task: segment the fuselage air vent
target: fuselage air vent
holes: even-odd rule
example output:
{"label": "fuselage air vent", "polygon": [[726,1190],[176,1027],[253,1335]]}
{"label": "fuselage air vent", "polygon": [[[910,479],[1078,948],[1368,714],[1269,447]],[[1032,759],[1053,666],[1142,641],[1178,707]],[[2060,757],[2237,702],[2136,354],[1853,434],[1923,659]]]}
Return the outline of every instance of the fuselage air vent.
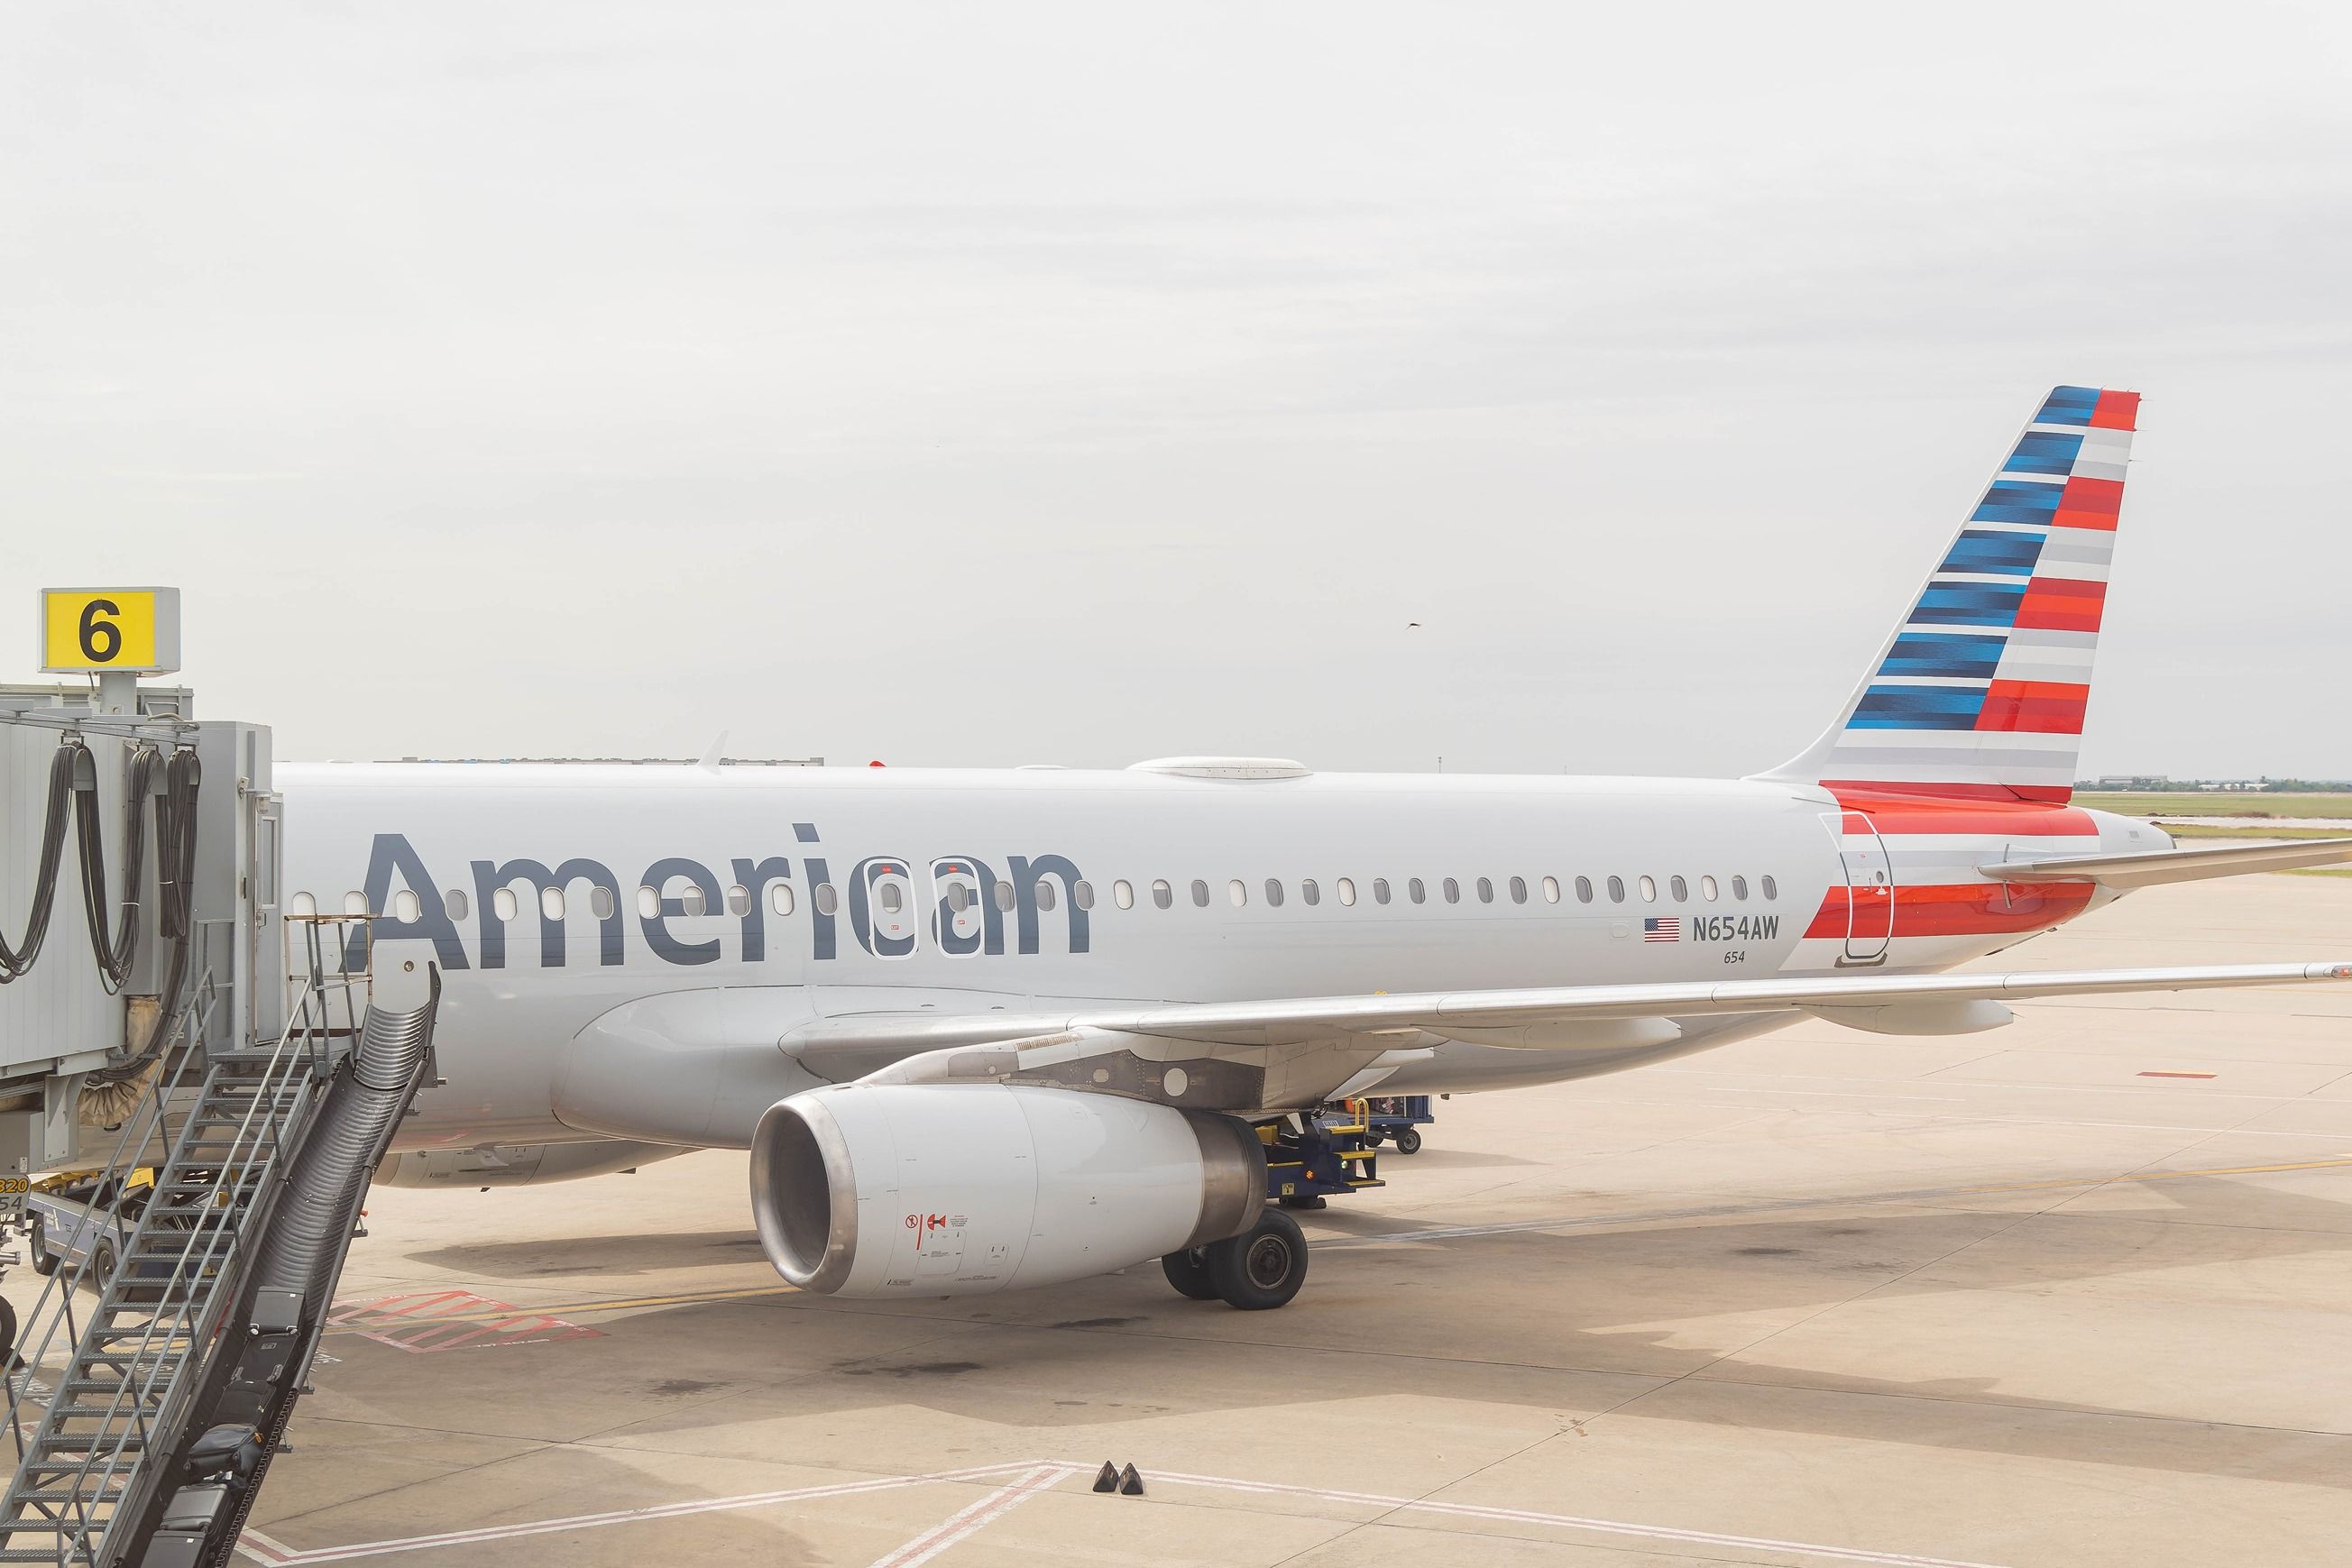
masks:
{"label": "fuselage air vent", "polygon": [[1311,770],[1297,761],[1281,758],[1202,756],[1157,758],[1132,764],[1129,770],[1149,771],[1182,777],[1233,780],[1272,780],[1310,777]]}

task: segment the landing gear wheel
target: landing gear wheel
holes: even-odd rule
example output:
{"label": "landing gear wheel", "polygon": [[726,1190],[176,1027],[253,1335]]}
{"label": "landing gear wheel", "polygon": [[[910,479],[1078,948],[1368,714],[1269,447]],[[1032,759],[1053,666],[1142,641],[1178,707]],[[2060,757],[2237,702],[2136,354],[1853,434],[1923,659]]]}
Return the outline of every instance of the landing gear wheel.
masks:
{"label": "landing gear wheel", "polygon": [[1217,1294],[1230,1305],[1244,1311],[1268,1310],[1285,1305],[1297,1295],[1306,1277],[1308,1257],[1306,1240],[1297,1222],[1277,1208],[1266,1208],[1252,1230],[1204,1249],[1208,1277]]}
{"label": "landing gear wheel", "polygon": [[1219,1291],[1211,1281],[1203,1249],[1189,1249],[1165,1255],[1161,1260],[1163,1271],[1169,1282],[1180,1294],[1196,1301],[1217,1300]]}
{"label": "landing gear wheel", "polygon": [[1423,1141],[1417,1128],[1408,1126],[1400,1130],[1396,1137],[1397,1148],[1400,1153],[1408,1155],[1418,1154]]}

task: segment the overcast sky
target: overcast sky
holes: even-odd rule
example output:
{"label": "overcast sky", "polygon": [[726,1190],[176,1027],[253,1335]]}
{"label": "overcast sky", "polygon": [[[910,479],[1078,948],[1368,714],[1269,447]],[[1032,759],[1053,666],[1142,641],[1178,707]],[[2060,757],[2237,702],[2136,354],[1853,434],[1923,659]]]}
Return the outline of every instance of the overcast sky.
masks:
{"label": "overcast sky", "polygon": [[2342,428],[2352,401],[2352,16],[2341,6],[15,6],[0,23],[0,679],[34,679],[36,586],[159,581],[184,589],[186,674],[206,713],[274,724],[281,758],[699,753],[724,728],[733,753],[911,764],[1108,763],[1194,750],[1278,754],[1335,768],[1741,773],[1781,761],[1832,717],[2023,421],[2053,382],[2137,388],[2145,399],[2084,758],[2084,770],[2352,775]]}

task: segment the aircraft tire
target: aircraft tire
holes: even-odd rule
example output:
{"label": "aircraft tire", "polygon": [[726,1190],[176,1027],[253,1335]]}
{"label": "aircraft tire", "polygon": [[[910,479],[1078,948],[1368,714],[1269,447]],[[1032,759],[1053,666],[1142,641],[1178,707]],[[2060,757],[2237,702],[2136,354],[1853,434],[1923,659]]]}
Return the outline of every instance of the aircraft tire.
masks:
{"label": "aircraft tire", "polygon": [[1181,1295],[1196,1301],[1216,1300],[1219,1292],[1210,1280],[1203,1249],[1190,1249],[1166,1254],[1161,1260],[1163,1271],[1170,1284]]}
{"label": "aircraft tire", "polygon": [[1307,1272],[1308,1250],[1305,1237],[1295,1220],[1278,1208],[1266,1207],[1252,1230],[1204,1249],[1208,1277],[1217,1295],[1237,1310],[1256,1311],[1282,1307],[1297,1295]]}
{"label": "aircraft tire", "polygon": [[1418,1154],[1423,1141],[1417,1128],[1409,1126],[1400,1130],[1397,1135],[1397,1148],[1400,1153],[1408,1155]]}

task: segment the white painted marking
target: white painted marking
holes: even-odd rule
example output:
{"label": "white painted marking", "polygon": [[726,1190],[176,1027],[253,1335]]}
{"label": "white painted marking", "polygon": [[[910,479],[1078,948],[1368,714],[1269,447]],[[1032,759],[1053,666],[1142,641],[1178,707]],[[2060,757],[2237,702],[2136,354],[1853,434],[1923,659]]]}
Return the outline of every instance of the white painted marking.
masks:
{"label": "white painted marking", "polygon": [[1074,1467],[1046,1463],[961,1511],[937,1526],[876,1561],[869,1568],[918,1568],[1023,1502],[1074,1472]]}

